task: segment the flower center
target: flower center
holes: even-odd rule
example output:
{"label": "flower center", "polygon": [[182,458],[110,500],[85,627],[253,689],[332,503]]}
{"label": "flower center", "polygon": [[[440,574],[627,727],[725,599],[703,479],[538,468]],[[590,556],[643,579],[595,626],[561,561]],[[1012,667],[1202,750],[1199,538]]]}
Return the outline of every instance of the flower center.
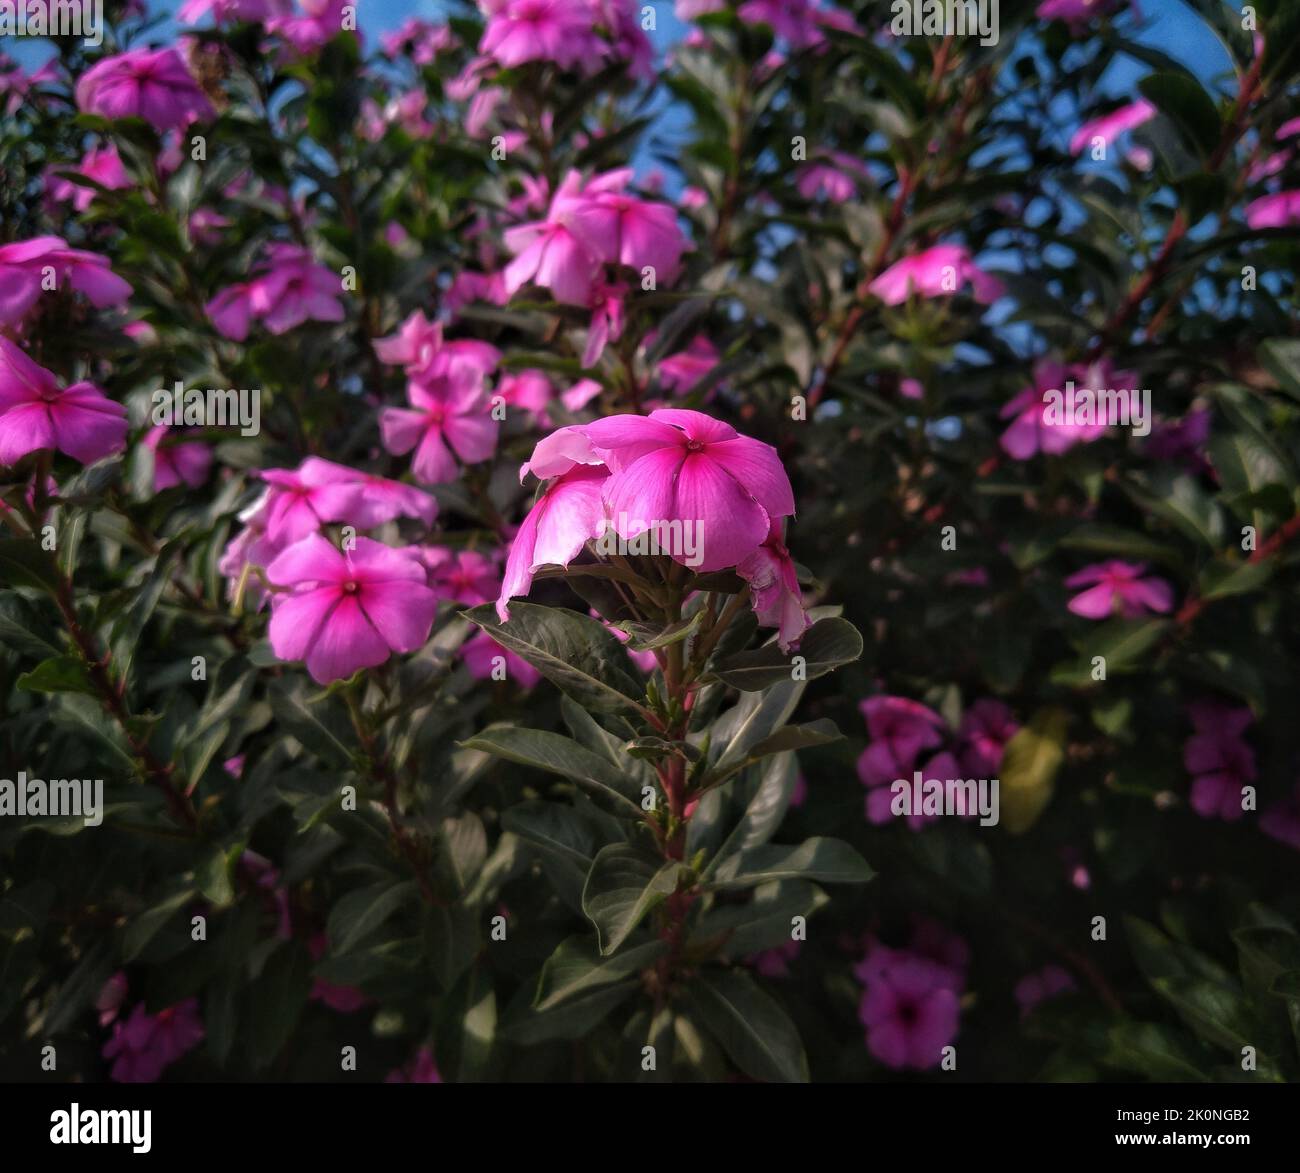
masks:
{"label": "flower center", "polygon": [[689,452],[700,452],[704,450],[705,446],[704,442],[694,439],[689,439],[686,445],[686,450]]}
{"label": "flower center", "polygon": [[360,584],[353,580],[351,580],[344,583],[342,588],[345,594],[355,595],[360,591]]}

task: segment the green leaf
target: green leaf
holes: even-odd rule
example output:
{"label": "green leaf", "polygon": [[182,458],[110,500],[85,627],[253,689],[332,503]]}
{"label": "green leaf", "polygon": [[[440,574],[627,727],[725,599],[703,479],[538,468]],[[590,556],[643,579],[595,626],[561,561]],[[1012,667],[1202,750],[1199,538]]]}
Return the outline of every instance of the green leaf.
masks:
{"label": "green leaf", "polygon": [[724,956],[738,959],[786,944],[792,940],[792,919],[797,916],[809,918],[830,902],[830,897],[820,888],[807,880],[782,880],[755,887],[750,902],[738,904],[729,901],[710,908],[698,919],[691,940],[701,942],[722,938],[719,948]]}
{"label": "green leaf", "polygon": [[168,921],[195,897],[194,889],[186,886],[139,914],[127,924],[123,932],[121,957],[123,962],[135,961]]}
{"label": "green leaf", "polygon": [[1100,624],[1089,625],[1084,636],[1074,642],[1081,656],[1073,663],[1067,661],[1053,668],[1051,678],[1053,683],[1085,688],[1101,682],[1093,677],[1093,657],[1104,657],[1106,677],[1141,668],[1144,655],[1159,643],[1171,627],[1171,621],[1162,619],[1130,620],[1117,616]]}
{"label": "green leaf", "polygon": [[1262,342],[1259,347],[1257,353],[1261,363],[1274,377],[1283,391],[1300,401],[1300,339],[1274,338]]}
{"label": "green leaf", "polygon": [[797,759],[793,753],[788,752],[772,757],[716,790],[705,795],[688,829],[688,855],[693,858],[694,852],[714,840],[714,829],[709,826],[710,819],[724,817],[725,792],[738,792],[743,799],[744,789],[752,784],[752,792],[738,821],[714,854],[704,874],[708,876],[723,858],[735,851],[756,847],[768,841],[783,820],[798,778]]}
{"label": "green leaf", "polygon": [[556,803],[530,800],[508,808],[501,814],[502,827],[535,846],[581,867],[585,876],[597,851],[597,829],[592,821],[575,809]]}
{"label": "green leaf", "polygon": [[2,585],[35,587],[53,596],[59,595],[62,585],[62,578],[53,559],[33,539],[0,539],[0,577],[4,580]]}
{"label": "green leaf", "polygon": [[796,708],[805,686],[803,682],[795,682],[788,679],[762,692],[744,692],[736,706],[718,717],[711,731],[710,753],[716,755],[713,771],[720,775],[745,761],[757,745],[770,736],[786,722]]}
{"label": "green leaf", "polygon": [[296,941],[289,941],[277,948],[267,961],[251,993],[246,1035],[254,1067],[264,1068],[272,1062],[293,1034],[306,1003],[312,983],[310,957],[306,947]]}
{"label": "green leaf", "polygon": [[47,637],[45,625],[36,611],[24,597],[13,592],[0,593],[0,645],[42,659],[58,654],[59,650],[51,637]]}
{"label": "green leaf", "polygon": [[1235,562],[1219,561],[1208,563],[1202,571],[1199,580],[1199,588],[1202,599],[1208,600],[1238,594],[1255,592],[1266,585],[1272,575],[1274,567],[1270,559],[1258,562],[1242,561]]}
{"label": "green leaf", "polygon": [[842,740],[843,736],[834,722],[829,719],[822,718],[802,725],[787,725],[767,737],[751,748],[749,755],[750,760],[756,760],[771,754],[828,744]]}
{"label": "green leaf", "polygon": [[698,626],[702,619],[704,611],[699,609],[690,616],[666,627],[649,623],[622,621],[614,625],[629,636],[626,647],[634,651],[647,651],[665,647],[683,640],[690,636]]}
{"label": "green leaf", "polygon": [[[861,636],[852,624],[840,617],[829,617],[818,621],[804,635],[797,650],[787,655],[775,642],[755,650],[736,653],[719,662],[712,675],[743,691],[758,691],[779,683],[794,680],[813,680],[861,657],[863,644]],[[795,673],[800,664],[803,673]]]}
{"label": "green leaf", "polygon": [[567,937],[543,964],[533,1004],[537,1011],[543,1013],[593,989],[623,981],[649,967],[667,951],[667,941],[655,940],[629,948],[610,958],[602,957],[592,946],[588,937]]}
{"label": "green leaf", "polygon": [[[336,698],[330,697],[314,705],[308,705],[302,695],[302,682],[278,681],[268,689],[268,698],[277,723],[306,749],[327,764],[348,768],[352,768],[354,752],[339,736],[339,730],[348,730],[343,736],[351,738],[350,726],[346,718],[339,719],[341,706]],[[323,714],[330,714],[328,720]]]}
{"label": "green leaf", "polygon": [[785,879],[802,879],[825,883],[866,883],[874,877],[873,871],[853,847],[838,839],[813,837],[796,846],[766,844],[744,850],[725,859],[713,872],[707,885],[711,889],[747,888],[766,882]]}
{"label": "green leaf", "polygon": [[808,1065],[801,1040],[794,1025],[779,1004],[760,989],[748,974],[740,970],[706,971],[687,987],[687,997],[702,1022],[714,1036],[738,1068],[753,1079],[771,1082],[805,1083],[809,1081]]}
{"label": "green leaf", "polygon": [[90,677],[84,661],[78,656],[69,654],[60,654],[45,660],[36,667],[18,678],[17,687],[26,691],[39,692],[72,692],[95,696],[100,695]]}
{"label": "green leaf", "polygon": [[347,953],[385,922],[405,904],[417,898],[417,888],[413,881],[394,882],[386,880],[348,893],[334,905],[329,914],[327,931],[332,953],[340,955]]}
{"label": "green leaf", "polygon": [[1012,834],[1021,834],[1032,827],[1052,797],[1056,775],[1063,760],[1068,717],[1065,710],[1054,707],[1038,709],[1027,725],[1021,728],[1006,745],[1000,771],[1000,799],[1001,819]]}
{"label": "green leaf", "polygon": [[531,1006],[524,1005],[503,1020],[501,1032],[509,1040],[526,1046],[556,1040],[573,1040],[582,1038],[598,1025],[612,1010],[639,990],[642,984],[635,978],[628,978],[615,984],[592,987],[544,1012],[535,1011]]}
{"label": "green leaf", "polygon": [[584,888],[582,900],[583,911],[596,927],[601,954],[607,956],[615,952],[650,911],[672,894],[689,870],[678,861],[662,862],[630,844],[611,844],[601,849],[594,860]]}
{"label": "green leaf", "polygon": [[487,603],[462,614],[485,630],[504,647],[518,654],[570,697],[594,711],[611,712],[626,710],[646,713],[638,698],[642,691],[628,672],[629,662],[621,643],[603,624],[577,612],[514,601],[511,605],[511,618],[508,624],[500,624],[493,605]]}
{"label": "green leaf", "polygon": [[502,725],[489,727],[463,743],[465,747],[490,753],[510,761],[567,777],[610,800],[623,815],[641,816],[640,793],[632,789],[636,782],[611,763],[569,738],[550,732]]}
{"label": "green leaf", "polygon": [[173,541],[157,553],[152,570],[142,585],[134,592],[133,601],[130,607],[114,626],[111,643],[113,663],[119,680],[129,680],[132,662],[145,628],[170,580],[174,563],[182,549],[180,541]]}
{"label": "green leaf", "polygon": [[1185,73],[1171,72],[1152,73],[1138,82],[1140,92],[1175,123],[1189,145],[1205,159],[1214,152],[1220,140],[1221,126],[1218,112],[1213,101],[1198,82]]}

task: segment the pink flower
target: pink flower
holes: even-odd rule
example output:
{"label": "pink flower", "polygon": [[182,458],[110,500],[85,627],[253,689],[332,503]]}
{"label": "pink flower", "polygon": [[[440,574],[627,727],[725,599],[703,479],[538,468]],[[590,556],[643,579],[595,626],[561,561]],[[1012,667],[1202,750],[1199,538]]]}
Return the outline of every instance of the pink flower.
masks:
{"label": "pink flower", "polygon": [[1280,228],[1300,223],[1300,190],[1289,190],[1262,196],[1248,205],[1244,211],[1248,225],[1253,229]]}
{"label": "pink flower", "polygon": [[1109,113],[1083,123],[1073,135],[1069,144],[1069,153],[1077,155],[1091,149],[1093,139],[1100,138],[1108,145],[1126,131],[1147,122],[1157,114],[1155,106],[1144,98],[1135,102],[1124,105]]}
{"label": "pink flower", "polygon": [[604,468],[571,463],[567,470],[550,481],[522,523],[509,551],[496,607],[501,623],[509,620],[509,599],[528,594],[534,572],[548,565],[566,567],[588,541],[601,536],[605,527],[602,490],[609,471]]}
{"label": "pink flower", "polygon": [[455,480],[458,475],[456,457],[468,464],[488,460],[495,450],[499,426],[491,414],[478,377],[461,369],[446,375],[433,376],[428,382],[413,380],[408,383],[407,396],[412,408],[384,408],[380,413],[380,429],[385,448],[397,456],[416,450],[412,469],[416,478],[422,484],[439,484]]}
{"label": "pink flower", "polygon": [[529,281],[549,290],[559,302],[580,306],[588,306],[591,289],[602,263],[585,238],[576,233],[568,218],[557,213],[557,204],[566,188],[577,186],[577,176],[571,173],[553,201],[547,219],[524,224],[505,230],[504,243],[514,257],[504,271],[504,290],[510,296]]}
{"label": "pink flower", "polygon": [[773,519],[768,538],[761,547],[738,564],[736,573],[750,584],[752,606],[760,626],[776,628],[780,649],[788,653],[811,624],[803,605],[796,569],[783,540],[781,521]]}
{"label": "pink flower", "polygon": [[971,705],[964,713],[958,736],[964,742],[963,767],[967,774],[977,777],[991,778],[997,775],[1006,745],[1019,730],[1020,726],[1007,706],[994,698],[982,698]]}
{"label": "pink flower", "polygon": [[443,1082],[435,1064],[431,1050],[427,1046],[419,1048],[413,1060],[389,1073],[385,1080],[386,1083],[408,1083],[435,1084]]}
{"label": "pink flower", "polygon": [[694,526],[702,544],[694,568],[703,572],[737,566],[768,541],[773,521],[793,514],[795,506],[789,479],[775,450],[702,413],[680,409],[658,409],[648,416],[614,415],[585,426],[584,431],[613,473],[603,491],[613,529],[626,540],[663,525]]}
{"label": "pink flower", "polygon": [[829,152],[824,159],[816,159],[802,165],[796,173],[796,188],[802,197],[809,200],[824,198],[833,203],[845,203],[857,194],[859,184],[868,176],[860,160],[839,152]]}
{"label": "pink flower", "polygon": [[115,1023],[113,1035],[103,1048],[104,1059],[113,1061],[109,1077],[116,1082],[133,1083],[154,1083],[166,1068],[195,1047],[204,1038],[205,1032],[198,1010],[198,999],[191,997],[152,1016],[148,1014],[143,1003],[137,1003],[128,1019]]}
{"label": "pink flower", "polygon": [[205,311],[215,327],[224,337],[237,341],[245,341],[250,327],[252,315],[249,283],[241,283],[224,288],[205,305]]}
{"label": "pink flower", "polygon": [[214,116],[214,111],[175,48],[156,50],[136,49],[100,60],[80,77],[75,90],[77,106],[82,111],[113,119],[140,117],[160,131],[185,127],[195,120]]}
{"label": "pink flower", "polygon": [[652,267],[658,279],[669,284],[676,278],[687,242],[677,223],[676,211],[665,203],[643,201],[623,190],[632,173],[629,168],[596,177],[584,189],[580,198],[572,194],[576,181],[571,175],[562,186],[552,206],[552,218],[556,217],[558,207],[575,234],[603,261],[624,265],[637,270]]}
{"label": "pink flower", "polygon": [[1173,607],[1173,590],[1166,581],[1157,577],[1142,578],[1147,564],[1114,560],[1087,566],[1065,580],[1066,588],[1090,587],[1069,601],[1068,608],[1072,613],[1091,619],[1105,619],[1118,610],[1125,618],[1134,619],[1151,612],[1166,613]]}
{"label": "pink flower", "polygon": [[178,19],[184,24],[195,24],[210,13],[215,24],[227,24],[239,22],[261,23],[271,17],[287,14],[291,8],[285,0],[186,0],[177,13]]}
{"label": "pink flower", "polygon": [[470,607],[494,600],[499,592],[500,572],[495,560],[477,551],[468,550],[428,549],[424,561],[429,571],[429,583],[440,597],[452,600],[461,605]]}
{"label": "pink flower", "polygon": [[1265,809],[1259,819],[1260,831],[1279,842],[1300,852],[1300,786],[1297,786],[1289,797]]}
{"label": "pink flower", "polygon": [[684,350],[664,358],[659,364],[660,382],[664,388],[684,395],[688,393],[711,371],[717,366],[720,357],[717,349],[709,339],[702,335],[697,335]]}
{"label": "pink flower", "polygon": [[[365,1006],[370,999],[357,987],[339,984],[317,977],[313,981],[309,994],[310,999],[321,1003],[338,1013],[353,1013]],[[324,932],[313,935],[307,943],[313,961],[318,961],[329,952],[329,944],[327,936]]]}
{"label": "pink flower", "polygon": [[480,680],[510,680],[516,682],[522,689],[527,690],[535,686],[542,677],[538,670],[513,652],[503,647],[485,631],[480,630],[461,646],[461,655],[472,678]]}
{"label": "pink flower", "polygon": [[357,510],[361,497],[361,485],[356,471],[318,458],[309,458],[299,470],[277,469],[263,470],[260,475],[271,487],[266,502],[265,525],[266,534],[273,542],[291,543],[318,531],[324,523],[346,521]]}
{"label": "pink flower", "polygon": [[313,54],[345,30],[360,42],[360,34],[356,32],[355,10],[347,0],[300,0],[302,14],[294,13],[283,16],[275,16],[266,22],[267,30],[280,36],[285,42],[284,57],[289,60]]}
{"label": "pink flower", "polygon": [[600,57],[603,47],[593,31],[591,11],[581,0],[505,0],[489,6],[491,14],[479,45],[479,52],[492,57],[505,69],[536,60],[550,61],[566,69]]}
{"label": "pink flower", "polygon": [[[195,442],[163,443],[171,429],[164,425],[158,425],[151,429],[140,442],[154,453],[154,491],[160,492],[183,483],[192,488],[197,488],[206,480],[212,464],[212,451],[207,445]],[[184,429],[174,429],[179,432]]]}
{"label": "pink flower", "polygon": [[790,966],[797,958],[803,942],[796,940],[792,940],[781,945],[754,955],[748,959],[758,974],[770,979],[785,978],[790,976]]}
{"label": "pink flower", "polygon": [[501,376],[496,394],[510,407],[530,414],[535,417],[543,417],[547,405],[553,397],[553,390],[550,380],[542,370],[526,369]]}
{"label": "pink flower", "polygon": [[0,326],[16,326],[41,296],[46,270],[52,271],[59,287],[66,283],[74,290],[81,293],[98,309],[123,303],[133,290],[129,284],[111,271],[107,257],[68,247],[63,239],[53,236],[46,236],[0,246]]}
{"label": "pink flower", "polygon": [[922,1070],[939,1066],[943,1049],[955,1039],[959,1028],[960,1006],[952,971],[914,953],[877,947],[858,970],[866,985],[859,1009],[859,1018],[866,1030],[867,1049],[874,1057],[890,1068]]}
{"label": "pink flower", "polygon": [[1241,736],[1253,720],[1253,713],[1246,707],[1233,709],[1213,702],[1202,701],[1189,705],[1189,713],[1195,732],[1184,746],[1184,765],[1193,778],[1189,803],[1201,817],[1236,821],[1243,816],[1242,788],[1255,780],[1257,773],[1254,753]]}
{"label": "pink flower", "polygon": [[897,261],[870,283],[869,290],[888,305],[902,304],[914,292],[925,297],[936,297],[953,293],[969,281],[976,301],[991,302],[1001,295],[1003,287],[1000,281],[976,267],[967,249],[957,245],[937,245]]}
{"label": "pink flower", "polygon": [[1030,1015],[1035,1007],[1045,1001],[1077,988],[1072,976],[1059,965],[1049,964],[1040,971],[1028,974],[1017,983],[1014,989],[1014,996],[1020,1008],[1020,1016],[1023,1021]]}
{"label": "pink flower", "polygon": [[[75,167],[58,168],[64,170],[74,170],[77,174],[93,180],[102,187],[112,190],[127,188],[132,185],[126,173],[116,147],[111,145],[91,149]],[[96,188],[73,179],[56,176],[51,169],[47,174],[47,189],[52,200],[71,203],[76,211],[84,212],[98,195]]]}
{"label": "pink flower", "polygon": [[345,314],[339,299],[342,289],[340,279],[335,273],[314,261],[309,250],[296,245],[274,244],[267,247],[268,258],[261,272],[249,286],[249,308],[254,315],[263,319],[271,334],[282,334],[309,319],[330,322],[343,321]]}
{"label": "pink flower", "polygon": [[107,980],[97,996],[94,1004],[98,1015],[99,1025],[106,1028],[117,1016],[128,992],[128,982],[124,972],[118,971]]}
{"label": "pink flower", "polygon": [[12,341],[0,336],[0,465],[12,466],[31,452],[53,449],[61,451],[86,465],[123,450],[127,430],[126,407],[107,398],[100,389],[85,381],[61,389],[53,373],[39,366]]}
{"label": "pink flower", "polygon": [[1109,426],[1104,422],[1066,422],[1067,416],[1057,417],[1053,410],[1053,400],[1057,398],[1063,414],[1070,383],[1077,383],[1076,396],[1083,390],[1091,391],[1119,387],[1130,388],[1136,386],[1136,375],[1126,371],[1114,371],[1106,360],[1088,366],[1078,364],[1067,367],[1057,362],[1046,360],[1034,365],[1034,382],[1001,408],[1000,417],[1012,421],[1000,439],[1001,446],[1013,459],[1027,460],[1037,453],[1059,455],[1075,445],[1094,441],[1104,435]]}
{"label": "pink flower", "polygon": [[1119,5],[1120,0],[1043,0],[1035,10],[1038,17],[1044,20],[1060,20],[1067,25],[1072,33],[1077,34],[1085,29],[1092,19],[1104,15]]}
{"label": "pink flower", "polygon": [[925,705],[901,696],[876,696],[862,701],[859,707],[866,721],[871,743],[859,758],[858,771],[860,779],[869,787],[885,786],[900,778],[909,776],[921,750],[939,746],[945,723],[940,715]]}
{"label": "pink flower", "polygon": [[269,637],[277,658],[288,661],[304,660],[312,678],[322,684],[352,676],[358,669],[377,666],[387,660],[390,654],[412,652],[427,641],[436,608],[435,594],[427,587],[425,570],[413,557],[367,538],[357,538],[355,549],[342,553],[320,534],[311,534],[281,552],[266,570],[271,583],[291,590],[273,596]]}

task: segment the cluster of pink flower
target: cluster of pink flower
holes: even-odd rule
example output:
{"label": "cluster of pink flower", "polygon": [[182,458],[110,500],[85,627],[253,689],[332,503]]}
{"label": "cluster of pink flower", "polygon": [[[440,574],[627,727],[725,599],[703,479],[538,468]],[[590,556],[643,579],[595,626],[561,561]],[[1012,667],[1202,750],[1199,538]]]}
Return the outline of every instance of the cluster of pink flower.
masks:
{"label": "cluster of pink flower", "polygon": [[103,1057],[112,1063],[110,1078],[123,1083],[150,1083],[156,1081],[164,1070],[197,1046],[205,1036],[205,1029],[199,1011],[197,998],[191,997],[153,1014],[148,1013],[143,1002],[137,1003],[125,1020],[118,1017],[128,991],[127,975],[118,971],[102,988],[95,1002],[101,1026],[113,1025],[112,1035],[103,1048]]}
{"label": "cluster of pink flower", "polygon": [[647,416],[617,415],[559,429],[538,443],[520,478],[531,472],[546,486],[521,526],[510,551],[496,610],[506,622],[510,598],[527,594],[535,572],[548,565],[567,567],[587,543],[611,531],[628,543],[647,533],[696,533],[700,548],[690,557],[681,549],[664,552],[701,573],[733,568],[750,586],[754,611],[761,624],[777,628],[780,645],[788,650],[808,626],[794,565],[783,543],[781,520],[795,513],[790,481],[775,450],[700,412],[660,408]]}
{"label": "cluster of pink flower", "polygon": [[956,1039],[960,1023],[960,999],[966,983],[969,949],[964,940],[933,922],[924,921],[917,925],[907,949],[890,948],[869,937],[866,956],[852,971],[864,987],[858,1016],[866,1031],[866,1045],[870,1054],[890,1068],[924,1070],[940,1065],[944,1049]]}
{"label": "cluster of pink flower", "polygon": [[[941,748],[949,731],[945,720],[930,707],[902,696],[876,696],[860,702],[871,741],[858,759],[857,772],[867,791],[865,806],[867,820],[879,826],[893,821],[891,785],[898,780],[910,780],[916,768],[921,770],[925,779],[996,778],[1005,747],[1020,727],[1006,705],[992,697],[978,700],[967,708],[951,748]],[[905,817],[909,827],[916,831],[936,817],[915,812]],[[936,750],[923,764],[918,764],[923,750]],[[965,817],[973,817],[977,811],[967,811]]]}
{"label": "cluster of pink flower", "polygon": [[55,236],[44,236],[0,246],[0,328],[16,329],[22,325],[43,294],[68,288],[81,294],[96,308],[122,305],[133,291],[131,285],[113,272],[107,258],[97,254],[69,247],[63,239]]}
{"label": "cluster of pink flower", "polygon": [[488,19],[478,50],[483,56],[506,70],[540,60],[590,76],[614,61],[625,62],[633,76],[649,77],[652,51],[638,19],[638,11],[629,0],[480,0],[480,6]]}

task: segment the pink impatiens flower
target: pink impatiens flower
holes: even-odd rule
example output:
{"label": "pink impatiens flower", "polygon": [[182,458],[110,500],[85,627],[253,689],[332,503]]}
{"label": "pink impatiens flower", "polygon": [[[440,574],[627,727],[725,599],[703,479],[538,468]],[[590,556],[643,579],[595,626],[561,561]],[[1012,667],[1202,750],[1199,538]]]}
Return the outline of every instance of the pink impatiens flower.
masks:
{"label": "pink impatiens flower", "polygon": [[772,521],[794,514],[795,506],[789,479],[775,449],[701,413],[682,409],[658,409],[648,416],[614,415],[585,426],[584,432],[613,473],[603,491],[613,530],[626,541],[664,525],[694,526],[701,548],[690,565],[703,572],[738,566],[769,539]]}
{"label": "pink impatiens flower", "polygon": [[277,658],[288,661],[304,660],[311,677],[321,684],[352,676],[358,669],[377,666],[394,654],[414,651],[427,641],[436,608],[436,597],[426,584],[426,569],[411,556],[364,537],[356,539],[355,548],[343,553],[321,535],[312,534],[282,551],[267,569],[268,580],[290,590],[273,596],[269,637]]}
{"label": "pink impatiens flower", "polygon": [[1124,132],[1147,122],[1157,114],[1157,109],[1150,101],[1142,100],[1124,105],[1111,112],[1086,122],[1079,127],[1070,140],[1069,149],[1071,154],[1077,155],[1091,148],[1094,139],[1101,138],[1107,147]]}
{"label": "pink impatiens flower", "polygon": [[76,99],[79,110],[112,119],[140,117],[160,131],[187,127],[194,120],[214,116],[214,111],[175,47],[155,50],[136,49],[100,60],[80,77],[76,86]]}
{"label": "pink impatiens flower", "polygon": [[191,997],[154,1015],[147,1012],[144,1003],[138,1003],[126,1019],[115,1023],[112,1036],[102,1049],[104,1058],[113,1062],[109,1077],[116,1082],[131,1083],[151,1083],[157,1080],[165,1069],[195,1047],[206,1035],[199,1012],[197,998]]}
{"label": "pink impatiens flower", "polygon": [[871,742],[858,761],[859,778],[869,787],[885,785],[910,774],[921,750],[937,747],[942,740],[941,731],[946,728],[943,718],[929,707],[905,697],[897,696],[876,696],[862,701],[859,706],[866,722]]}
{"label": "pink impatiens flower", "polygon": [[888,1068],[925,1070],[940,1065],[944,1048],[953,1042],[959,1029],[961,975],[946,966],[913,952],[875,946],[855,972],[866,987],[859,1008],[859,1018],[866,1031],[867,1050]]}
{"label": "pink impatiens flower", "polygon": [[296,245],[276,244],[268,247],[263,270],[251,284],[249,292],[250,312],[262,319],[273,334],[282,334],[309,319],[328,322],[343,321],[345,314],[340,300],[342,286],[338,275],[313,260],[310,250]]}
{"label": "pink impatiens flower", "polygon": [[1253,229],[1280,228],[1300,223],[1300,189],[1277,192],[1263,196],[1255,200],[1246,207],[1245,214],[1248,225]]}
{"label": "pink impatiens flower", "polygon": [[956,245],[937,245],[900,260],[892,265],[871,282],[869,290],[888,305],[902,304],[914,292],[924,297],[936,297],[954,293],[969,282],[975,300],[986,303],[997,299],[1003,291],[1002,283],[976,266],[966,248]]}
{"label": "pink impatiens flower", "polygon": [[1255,754],[1242,735],[1254,719],[1251,709],[1243,707],[1234,709],[1212,701],[1198,701],[1189,706],[1189,715],[1195,731],[1184,746],[1184,765],[1193,778],[1189,804],[1202,817],[1237,821],[1243,816],[1243,787],[1254,781],[1257,775]]}
{"label": "pink impatiens flower", "polygon": [[479,378],[460,369],[422,381],[414,379],[407,384],[407,397],[411,408],[384,408],[380,414],[381,435],[386,450],[398,456],[415,450],[413,473],[421,484],[440,484],[455,480],[459,474],[456,457],[468,465],[490,459],[496,447],[499,424],[493,417]]}
{"label": "pink impatiens flower", "polygon": [[100,389],[85,381],[62,389],[53,373],[39,366],[13,342],[0,336],[0,465],[11,466],[34,451],[56,449],[87,465],[124,449],[127,430],[126,407],[106,397]]}
{"label": "pink impatiens flower", "polygon": [[783,540],[781,523],[773,518],[769,537],[760,548],[737,565],[736,573],[750,585],[753,609],[760,625],[777,629],[778,646],[788,653],[811,624],[803,605],[796,569]]}
{"label": "pink impatiens flower", "polygon": [[0,246],[0,327],[18,325],[45,290],[45,276],[52,271],[58,287],[66,285],[85,296],[97,309],[123,303],[133,290],[130,284],[112,272],[107,257],[68,247],[63,239],[53,236],[44,236]]}
{"label": "pink impatiens flower", "polygon": [[1173,609],[1173,590],[1165,580],[1155,577],[1143,578],[1147,564],[1113,560],[1085,567],[1065,580],[1065,587],[1072,588],[1084,586],[1090,587],[1070,600],[1068,608],[1072,613],[1091,619],[1105,619],[1117,611],[1126,618],[1133,619],[1151,612],[1165,613]]}
{"label": "pink impatiens flower", "polygon": [[158,493],[183,483],[195,489],[206,480],[212,464],[212,451],[206,444],[194,442],[165,443],[168,434],[174,430],[183,432],[183,429],[171,429],[162,424],[152,428],[140,442],[154,453],[154,490]]}

